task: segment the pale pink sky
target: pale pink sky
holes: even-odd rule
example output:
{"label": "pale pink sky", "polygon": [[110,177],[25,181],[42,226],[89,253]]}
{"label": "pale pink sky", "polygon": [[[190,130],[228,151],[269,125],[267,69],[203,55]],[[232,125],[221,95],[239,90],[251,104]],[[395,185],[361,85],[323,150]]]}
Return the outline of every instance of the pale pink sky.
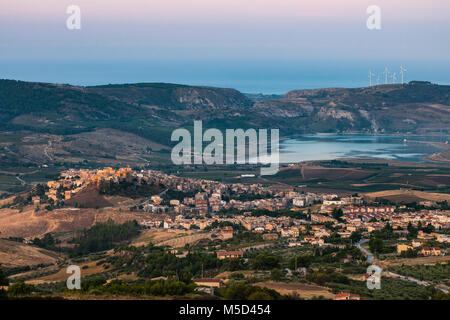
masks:
{"label": "pale pink sky", "polygon": [[[260,58],[326,58],[330,56],[337,58],[407,57],[414,59],[448,59],[450,52],[448,37],[450,30],[450,0],[444,0],[38,0],[0,0],[0,58],[28,58],[31,53],[35,57],[100,57],[110,53],[118,57],[129,56],[136,58],[151,58],[179,56],[202,58],[252,58],[256,55]],[[67,5],[79,5],[82,13],[82,31],[68,31],[65,26]],[[371,32],[366,29],[366,8],[370,5],[379,5],[382,10],[382,30]]]}
{"label": "pale pink sky", "polygon": [[403,20],[428,19],[449,19],[450,1],[446,0],[297,0],[69,0],[41,0],[37,1],[29,0],[1,0],[0,5],[0,16],[13,19],[33,19],[46,18],[57,19],[68,5],[79,5],[89,17],[105,20],[124,19],[150,19],[165,20],[180,19],[192,17],[207,17],[254,18],[301,18],[312,19],[317,18],[350,19],[357,19],[360,14],[364,15],[364,8],[370,5],[379,5],[387,15]]}

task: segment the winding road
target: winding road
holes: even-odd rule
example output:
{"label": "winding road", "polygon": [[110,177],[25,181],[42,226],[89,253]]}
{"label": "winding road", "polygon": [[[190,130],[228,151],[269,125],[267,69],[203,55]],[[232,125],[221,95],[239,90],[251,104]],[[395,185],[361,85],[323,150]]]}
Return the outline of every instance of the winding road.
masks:
{"label": "winding road", "polygon": [[356,247],[363,252],[363,254],[368,258],[366,259],[368,263],[372,263],[374,259],[374,255],[369,251],[361,246],[361,245],[366,243],[370,240],[366,239],[362,239],[357,243],[355,245]]}
{"label": "winding road", "polygon": [[[389,271],[385,271],[383,274],[388,277],[400,279],[406,281],[412,282],[425,287],[432,285],[428,282],[419,280],[415,278],[409,276],[405,276]],[[370,240],[366,239],[362,239],[356,244],[354,245],[359,249],[360,249],[367,258],[367,263],[372,263],[374,260],[374,255],[369,251],[361,246],[361,245],[366,243]],[[437,284],[436,289],[440,290],[446,294],[449,292],[446,288],[444,288]]]}
{"label": "winding road", "polygon": [[49,139],[48,144],[44,149],[44,152],[45,156],[49,158],[50,161],[53,161],[53,159],[48,153],[48,149],[52,147],[52,141],[50,140]]}

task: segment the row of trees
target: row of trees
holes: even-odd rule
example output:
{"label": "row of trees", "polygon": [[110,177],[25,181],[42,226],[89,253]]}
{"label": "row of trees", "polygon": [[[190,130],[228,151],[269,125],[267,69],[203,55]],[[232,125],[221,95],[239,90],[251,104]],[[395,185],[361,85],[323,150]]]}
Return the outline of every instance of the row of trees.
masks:
{"label": "row of trees", "polygon": [[10,281],[9,280],[4,272],[1,268],[1,264],[0,267],[0,287],[4,286],[8,286],[8,291],[6,291],[2,289],[0,289],[0,299],[4,299],[8,296],[15,296],[30,295],[34,290],[35,292],[35,287],[32,285],[26,284],[23,279],[17,279],[13,284],[9,286]]}
{"label": "row of trees", "polygon": [[106,279],[100,278],[95,279],[90,279],[82,282],[82,291],[84,292],[93,294],[98,292],[102,293],[119,294],[132,294],[141,295],[164,296],[182,296],[187,294],[193,292],[196,287],[194,283],[189,280],[189,282],[178,281],[174,280],[169,280],[147,281],[143,283],[127,283],[124,281],[116,279],[106,284]]}
{"label": "row of trees", "polygon": [[71,251],[71,256],[79,256],[85,254],[111,249],[119,242],[131,239],[139,234],[140,230],[140,227],[136,220],[120,224],[116,224],[111,219],[104,223],[96,223],[94,226],[87,230],[83,230],[78,236],[73,239],[73,243],[77,246]]}
{"label": "row of trees", "polygon": [[202,270],[218,270],[222,265],[223,261],[217,259],[215,255],[197,251],[188,253],[186,257],[178,257],[174,254],[169,252],[163,247],[157,247],[150,244],[144,247],[124,246],[115,249],[117,254],[102,261],[101,263],[112,265],[116,269],[126,272],[136,272],[141,278],[152,278],[162,276],[173,276],[179,280],[183,280],[190,279],[194,276],[201,276]]}
{"label": "row of trees", "polygon": [[[196,285],[191,281],[187,282],[174,280],[169,280],[147,281],[143,283],[127,283],[124,281],[116,279],[107,284],[105,279],[98,278],[86,280],[82,284],[82,291],[91,294],[107,293],[112,294],[123,294],[161,296],[182,296],[194,292]],[[283,299],[283,296],[274,290],[235,282],[226,287],[217,289],[216,292],[219,297],[229,300],[272,300]]]}
{"label": "row of trees", "polygon": [[46,233],[43,238],[34,238],[32,242],[35,245],[42,248],[49,250],[56,250],[56,244],[60,243],[60,241],[56,239],[50,233]]}
{"label": "row of trees", "polygon": [[228,300],[279,300],[284,298],[277,291],[263,287],[264,288],[249,285],[241,283],[234,283],[224,288],[221,288],[216,291],[218,296]]}

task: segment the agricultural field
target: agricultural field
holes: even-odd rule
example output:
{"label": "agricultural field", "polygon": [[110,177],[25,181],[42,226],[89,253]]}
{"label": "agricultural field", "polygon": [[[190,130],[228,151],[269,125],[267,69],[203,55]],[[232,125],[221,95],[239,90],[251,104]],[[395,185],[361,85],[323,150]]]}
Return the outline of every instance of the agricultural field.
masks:
{"label": "agricultural field", "polygon": [[3,267],[8,268],[18,268],[28,266],[55,264],[60,257],[60,255],[52,251],[47,250],[40,248],[23,244],[18,242],[0,239],[0,262]]}
{"label": "agricultural field", "polygon": [[[339,190],[341,194],[346,191],[350,192],[367,193],[378,192],[386,190],[392,190],[409,189],[440,194],[445,194],[449,192],[448,187],[450,184],[450,167],[447,165],[406,163],[391,161],[373,161],[366,163],[361,163],[361,160],[338,160],[334,162],[320,161],[300,164],[296,166],[284,168],[277,174],[266,179],[271,182],[288,184],[293,186],[300,185],[304,185],[303,189],[313,192],[317,190]],[[393,198],[394,201],[413,200],[413,198],[409,199]]]}
{"label": "agricultural field", "polygon": [[335,295],[331,292],[329,288],[323,287],[316,285],[302,283],[288,282],[290,283],[284,282],[266,281],[268,282],[259,282],[254,284],[255,286],[264,287],[274,290],[278,292],[283,295],[297,295],[301,298],[306,299],[313,299],[321,297],[325,299],[334,299]]}
{"label": "agricultural field", "polygon": [[409,276],[418,279],[422,281],[426,281],[434,283],[445,283],[446,285],[450,285],[450,264],[446,262],[447,263],[437,263],[433,265],[425,264],[427,265],[416,265],[410,266],[406,265],[398,266],[393,266],[388,269],[392,271],[401,275]]}

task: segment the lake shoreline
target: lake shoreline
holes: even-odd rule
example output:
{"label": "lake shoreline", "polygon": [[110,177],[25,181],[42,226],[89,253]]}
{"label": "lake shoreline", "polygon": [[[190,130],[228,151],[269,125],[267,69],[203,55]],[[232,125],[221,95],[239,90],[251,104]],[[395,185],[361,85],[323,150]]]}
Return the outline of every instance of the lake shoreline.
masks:
{"label": "lake shoreline", "polygon": [[397,135],[351,134],[309,134],[305,135],[297,135],[281,140],[280,147],[280,163],[294,163],[306,161],[315,161],[332,160],[345,158],[360,159],[377,159],[392,160],[412,162],[433,162],[437,160],[429,157],[450,147],[444,141],[449,137],[435,136],[422,136],[420,135],[410,136],[410,139],[404,138],[404,135]]}

